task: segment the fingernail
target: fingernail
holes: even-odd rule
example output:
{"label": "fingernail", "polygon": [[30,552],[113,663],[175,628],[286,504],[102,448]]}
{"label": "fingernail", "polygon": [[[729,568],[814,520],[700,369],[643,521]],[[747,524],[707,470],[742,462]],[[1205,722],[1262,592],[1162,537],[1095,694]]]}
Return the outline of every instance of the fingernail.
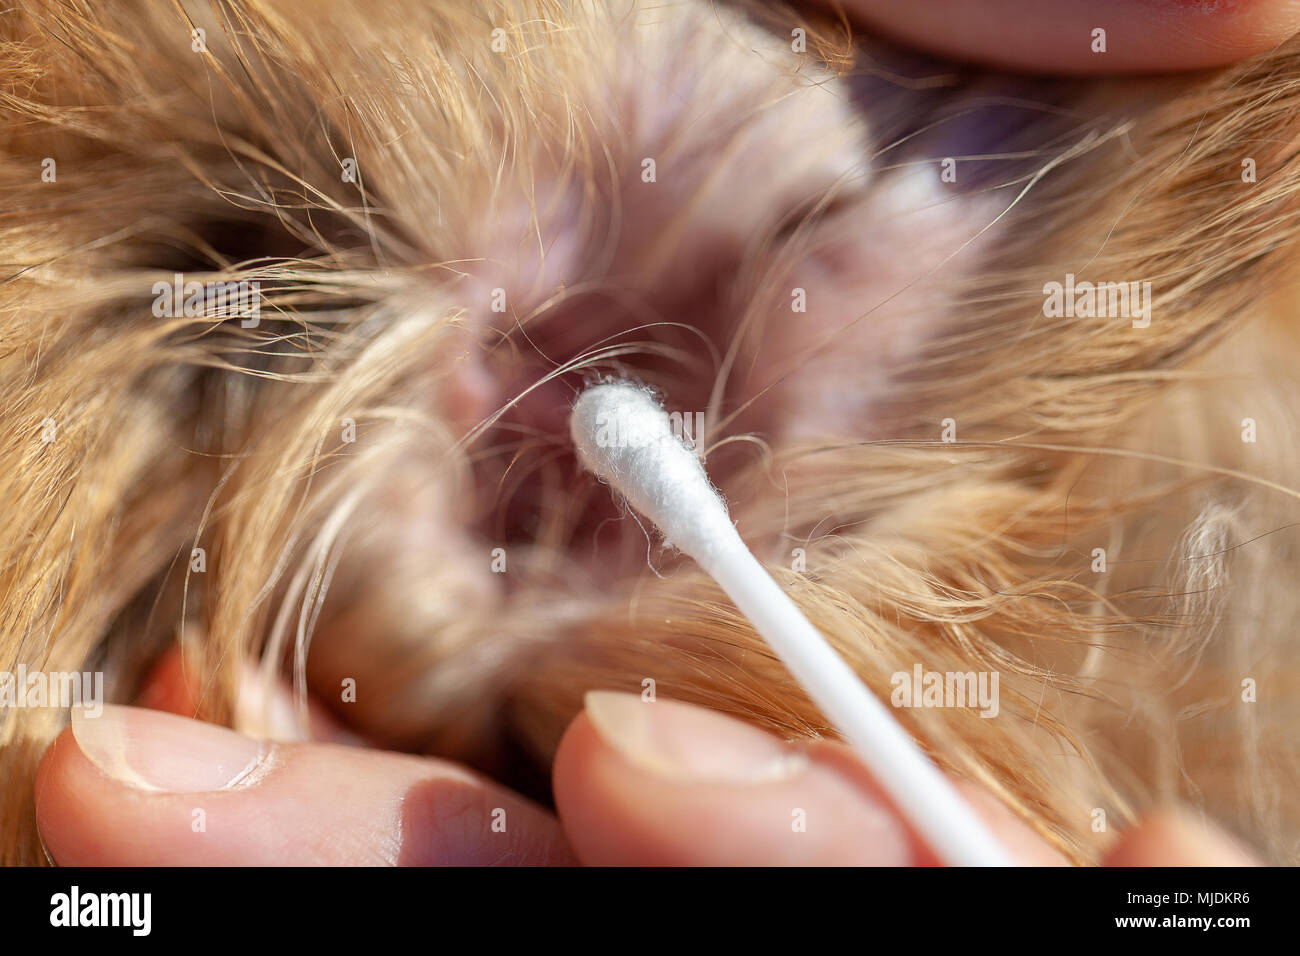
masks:
{"label": "fingernail", "polygon": [[98,717],[76,707],[72,712],[72,730],[76,742],[86,757],[108,776],[137,789],[178,793],[193,793],[228,789],[250,779],[267,754],[266,745],[218,726],[152,710],[116,705],[104,705]]}
{"label": "fingernail", "polygon": [[805,771],[809,759],[772,736],[730,718],[705,709],[669,701],[647,702],[637,695],[610,691],[592,691],[585,696],[585,711],[602,740],[628,761],[654,775],[682,781],[752,784],[788,779]]}

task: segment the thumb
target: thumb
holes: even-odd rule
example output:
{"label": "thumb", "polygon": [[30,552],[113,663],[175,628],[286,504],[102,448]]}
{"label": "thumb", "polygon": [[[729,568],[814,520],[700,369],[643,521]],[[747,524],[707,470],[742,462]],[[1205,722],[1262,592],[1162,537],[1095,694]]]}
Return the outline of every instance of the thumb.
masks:
{"label": "thumb", "polygon": [[[670,701],[645,702],[631,693],[595,692],[587,695],[585,712],[571,725],[558,750],[554,768],[555,798],[562,822],[578,857],[586,864],[735,865],[903,865],[937,862],[851,751],[841,744],[823,741],[793,746],[746,724],[705,709]],[[1062,863],[1062,858],[982,790],[961,788],[1013,856],[1026,863]]]}
{"label": "thumb", "polygon": [[36,821],[49,854],[61,865],[263,865],[564,863],[572,860],[555,819],[530,802],[462,768],[443,761],[331,744],[274,744],[257,741],[213,725],[141,708],[106,705],[98,718],[74,708],[72,726],[58,737],[44,756],[36,781]]}

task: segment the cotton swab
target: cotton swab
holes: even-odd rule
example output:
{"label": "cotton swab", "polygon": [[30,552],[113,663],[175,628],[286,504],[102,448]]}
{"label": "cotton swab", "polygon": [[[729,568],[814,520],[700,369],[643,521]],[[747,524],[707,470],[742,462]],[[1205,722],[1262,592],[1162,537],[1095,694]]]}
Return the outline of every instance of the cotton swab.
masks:
{"label": "cotton swab", "polygon": [[659,528],[667,543],[691,556],[727,593],[825,715],[859,753],[887,793],[940,858],[956,866],[1009,866],[1015,863],[943,775],[780,588],[744,544],[695,453],[673,434],[668,416],[647,390],[625,381],[594,385],[581,394],[570,415],[570,433],[583,466],[622,493],[630,505]]}

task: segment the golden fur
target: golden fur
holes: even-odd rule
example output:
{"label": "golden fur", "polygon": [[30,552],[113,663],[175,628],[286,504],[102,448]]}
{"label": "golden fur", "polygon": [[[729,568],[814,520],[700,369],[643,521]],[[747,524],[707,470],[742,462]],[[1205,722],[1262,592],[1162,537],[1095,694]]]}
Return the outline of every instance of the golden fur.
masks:
{"label": "golden fur", "polygon": [[[1293,274],[1300,188],[1300,44],[1225,70],[1185,77],[1050,83],[1053,125],[1001,179],[959,201],[968,212],[877,243],[857,223],[904,200],[886,120],[819,124],[819,94],[882,71],[871,46],[852,47],[839,19],[775,9],[578,3],[252,0],[207,6],[124,1],[21,4],[0,17],[0,502],[0,670],[105,670],[110,699],[132,701],[151,662],[177,642],[199,691],[196,716],[267,733],[256,695],[241,691],[240,661],[257,659],[315,694],[378,744],[467,759],[512,781],[530,760],[542,768],[588,688],[620,688],[702,703],[795,738],[830,730],[726,599],[694,567],[648,545],[632,521],[596,528],[581,518],[609,492],[575,473],[538,397],[559,406],[589,374],[629,374],[658,386],[681,408],[707,410],[709,458],[745,537],[805,610],[883,697],[896,670],[998,670],[1003,712],[909,709],[897,714],[947,769],[981,782],[1077,862],[1094,861],[1137,811],[1173,799],[1204,809],[1279,863],[1300,853],[1294,456],[1299,404]],[[67,715],[51,708],[0,715],[0,860],[42,862],[31,801],[34,766]],[[153,315],[151,286],[174,275],[260,281],[265,304],[255,329],[227,317]],[[1044,317],[1042,285],[1065,277],[1152,281],[1153,321]],[[825,362],[843,348],[884,349],[891,364],[863,376],[864,407],[839,421],[818,405],[787,428]],[[816,261],[858,318],[814,336],[789,313],[787,288]],[[898,85],[899,102],[932,117],[980,91],[978,71],[937,69]],[[893,243],[941,249],[901,300],[863,261]],[[484,413],[457,418],[466,361],[512,389]],[[688,329],[725,315],[713,365]],[[878,171],[866,179],[840,161],[858,142]],[[658,194],[639,192],[645,156],[658,157]],[[583,556],[594,537],[612,574],[602,577]],[[809,30],[808,54],[790,52],[792,24]],[[496,545],[509,556],[505,576],[486,572]],[[357,680],[357,703],[335,703],[345,677]],[[507,290],[508,315],[489,311],[494,288]],[[1258,442],[1241,441],[1241,419],[1258,423]],[[57,159],[57,181],[40,181],[44,157]],[[806,549],[807,571],[789,570],[794,547]],[[940,441],[942,419],[955,419],[957,442]],[[1095,547],[1107,549],[1108,571],[1091,571]],[[1242,182],[1243,158],[1256,160],[1258,182]]]}

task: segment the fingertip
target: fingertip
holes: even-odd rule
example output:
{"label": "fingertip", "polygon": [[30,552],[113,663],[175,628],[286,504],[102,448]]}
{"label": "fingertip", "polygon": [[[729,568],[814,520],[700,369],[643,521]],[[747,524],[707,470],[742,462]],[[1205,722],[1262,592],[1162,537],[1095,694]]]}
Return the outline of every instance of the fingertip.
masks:
{"label": "fingertip", "polygon": [[[671,701],[643,702],[636,695],[601,694],[588,697],[587,709],[571,724],[556,754],[554,787],[558,812],[571,843],[582,862],[593,864],[743,865],[911,865],[937,862],[850,749],[834,742],[790,745],[753,726],[705,709]],[[1027,864],[1063,863],[1063,859],[991,797],[973,802],[1012,851]]]}
{"label": "fingertip", "polygon": [[63,856],[60,851],[67,828],[64,823],[71,815],[67,813],[68,796],[76,791],[69,787],[70,778],[76,774],[71,762],[81,757],[69,727],[64,729],[46,749],[38,765],[34,787],[34,807],[38,834],[47,855],[53,863],[58,864]]}
{"label": "fingertip", "polygon": [[1234,4],[1209,4],[1171,0],[1099,0],[1089,3],[1066,0],[989,0],[978,4],[954,0],[935,0],[922,4],[901,4],[888,0],[845,0],[844,9],[859,23],[931,53],[1018,70],[1064,74],[1111,74],[1192,70],[1224,65],[1270,50],[1300,30],[1300,4],[1293,0],[1263,0]]}
{"label": "fingertip", "polygon": [[223,728],[159,712],[105,705],[102,715],[61,732],[43,758],[37,774],[35,796],[39,831],[53,859],[63,865],[310,865],[558,864],[573,861],[554,818],[532,803],[460,767],[439,760],[331,744],[293,744],[265,746]]}
{"label": "fingertip", "polygon": [[1258,862],[1251,853],[1215,824],[1179,808],[1164,808],[1150,814],[1127,831],[1104,861],[1106,866],[1256,866]]}

